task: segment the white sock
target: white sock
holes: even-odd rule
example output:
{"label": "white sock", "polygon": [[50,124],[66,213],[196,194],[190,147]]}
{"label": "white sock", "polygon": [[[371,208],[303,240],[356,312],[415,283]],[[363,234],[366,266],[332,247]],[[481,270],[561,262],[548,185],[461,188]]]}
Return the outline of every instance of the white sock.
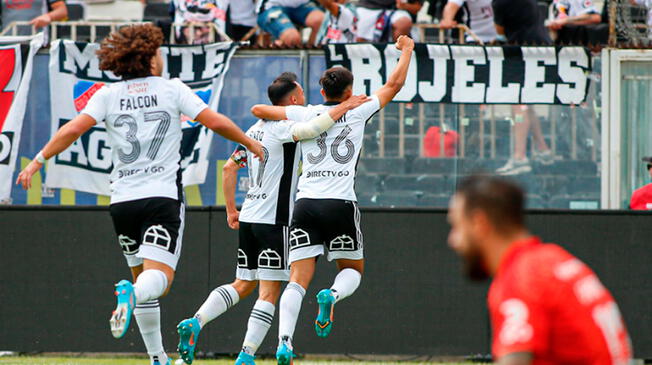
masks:
{"label": "white sock", "polygon": [[271,326],[275,310],[275,306],[269,302],[261,300],[257,300],[249,317],[247,330],[243,344],[243,351],[250,355],[254,355],[257,350],[264,339],[268,331]]}
{"label": "white sock", "polygon": [[346,268],[339,272],[331,288],[336,299],[336,303],[345,298],[353,294],[359,286],[361,281],[361,275],[356,269]]}
{"label": "white sock", "polygon": [[280,307],[279,314],[279,340],[290,339],[293,337],[303,298],[306,292],[305,289],[295,282],[290,282],[286,287],[281,297],[279,307]]}
{"label": "white sock", "polygon": [[134,290],[136,298],[136,304],[145,303],[157,299],[162,296],[166,289],[168,284],[167,277],[161,270],[149,269],[142,272],[138,277],[134,285]]}
{"label": "white sock", "polygon": [[195,315],[202,327],[222,314],[239,302],[239,294],[233,286],[227,284],[219,287],[212,291],[207,299],[199,309]]}
{"label": "white sock", "polygon": [[137,322],[144,343],[152,364],[153,364],[156,359],[162,365],[166,364],[167,360],[163,345],[160,324],[160,308],[158,300],[153,300],[151,301],[136,305],[136,307],[133,312]]}

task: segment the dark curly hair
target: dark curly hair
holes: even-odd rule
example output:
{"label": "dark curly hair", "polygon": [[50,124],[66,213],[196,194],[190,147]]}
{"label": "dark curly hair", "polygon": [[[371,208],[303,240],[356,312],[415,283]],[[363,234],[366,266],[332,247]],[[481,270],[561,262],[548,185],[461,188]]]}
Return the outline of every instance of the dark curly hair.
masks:
{"label": "dark curly hair", "polygon": [[155,57],[158,49],[163,44],[163,35],[161,30],[157,27],[151,24],[126,26],[112,33],[102,41],[101,47],[97,52],[100,62],[100,69],[111,71],[117,76],[122,77],[123,80],[151,76],[152,58]]}

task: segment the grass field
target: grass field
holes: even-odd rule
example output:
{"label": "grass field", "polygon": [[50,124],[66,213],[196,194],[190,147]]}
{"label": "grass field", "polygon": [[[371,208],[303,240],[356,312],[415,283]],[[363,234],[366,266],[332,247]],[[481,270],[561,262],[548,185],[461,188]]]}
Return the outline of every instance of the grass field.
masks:
{"label": "grass field", "polygon": [[[15,357],[0,357],[0,364],[5,365],[106,365],[146,365],[150,362],[144,358],[122,358],[118,359],[108,358],[92,358],[70,357]],[[295,360],[295,364],[310,365],[387,365],[394,364],[417,365],[428,365],[432,364],[447,365],[465,365],[473,363],[455,363],[449,362],[445,363],[439,362],[398,362],[386,361],[382,362],[364,361],[333,361]],[[226,359],[222,360],[195,360],[192,365],[233,365],[234,360]],[[276,365],[276,362],[272,360],[258,360],[255,365]]]}

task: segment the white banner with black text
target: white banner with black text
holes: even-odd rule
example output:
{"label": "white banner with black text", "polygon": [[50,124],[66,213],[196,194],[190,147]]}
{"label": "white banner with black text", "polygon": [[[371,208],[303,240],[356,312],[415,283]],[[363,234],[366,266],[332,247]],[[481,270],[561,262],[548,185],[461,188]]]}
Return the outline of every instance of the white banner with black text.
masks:
{"label": "white banner with black text", "polygon": [[[49,63],[52,120],[51,125],[52,136],[63,125],[77,115],[84,108],[90,97],[106,83],[121,81],[110,72],[99,70],[99,60],[95,54],[100,44],[60,40],[52,43]],[[98,123],[63,152],[49,160],[45,184],[50,188],[65,188],[102,195],[110,195],[109,176],[112,168],[111,151],[104,123]],[[217,111],[221,92],[231,59],[240,44],[231,42],[195,46],[161,46],[164,63],[163,78],[178,78],[189,86],[212,109]],[[208,156],[213,133],[199,123],[183,117],[183,134],[181,151],[184,186],[194,185],[204,183],[208,169]]]}
{"label": "white banner with black text", "polygon": [[[591,56],[588,50],[582,47],[478,46],[466,45],[416,44],[404,87],[394,100],[398,102],[423,102],[481,104],[579,104],[585,101],[589,84],[589,74],[591,70]],[[371,94],[384,84],[399,60],[401,53],[393,44],[334,44],[325,46],[327,67],[342,66],[351,70],[354,76],[353,94]]]}

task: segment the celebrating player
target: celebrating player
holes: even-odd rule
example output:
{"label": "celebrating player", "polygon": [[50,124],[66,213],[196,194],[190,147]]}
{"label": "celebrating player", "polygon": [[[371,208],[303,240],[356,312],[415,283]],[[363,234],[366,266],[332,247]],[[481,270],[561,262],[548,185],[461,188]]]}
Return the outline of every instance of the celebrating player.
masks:
{"label": "celebrating player", "polygon": [[[317,335],[327,337],[332,328],[334,304],[354,293],[360,283],[364,267],[363,250],[363,237],[360,228],[360,213],[357,207],[354,186],[357,161],[361,149],[366,122],[377,112],[391,101],[400,90],[405,82],[414,44],[413,39],[403,36],[398,39],[396,46],[402,53],[398,63],[385,85],[375,92],[370,101],[344,114],[332,128],[315,139],[301,142],[303,171],[299,181],[297,197],[290,230],[290,249],[289,260],[291,264],[290,282],[282,294],[280,305],[279,346],[277,352],[278,364],[285,365],[291,363],[293,355],[292,340],[302,300],[314,274],[317,257],[326,253],[328,261],[335,260],[339,271],[331,288],[321,290],[317,296],[319,311],[315,324]],[[285,107],[258,105],[251,110],[257,117],[271,119],[307,120],[325,112],[348,98],[352,94],[353,74],[345,68],[335,67],[325,71],[320,81],[326,104],[306,107],[296,106]]]}
{"label": "celebrating player", "polygon": [[248,137],[230,119],[208,108],[203,101],[178,79],[168,80],[161,78],[163,61],[159,48],[164,40],[160,29],[150,24],[122,27],[103,41],[99,51],[100,69],[111,71],[116,75],[122,77],[122,81],[105,86],[94,94],[81,114],[64,125],[19,175],[17,182],[29,189],[33,175],[41,168],[46,160],[62,152],[83,134],[96,124],[104,120],[112,149],[111,196],[110,211],[119,242],[132,273],[135,284],[123,279],[116,286],[117,306],[110,319],[111,332],[116,339],[123,337],[129,327],[132,311],[135,316],[152,365],[170,364],[163,347],[160,326],[160,310],[158,299],[169,291],[181,251],[184,222],[184,209],[180,162],[181,127],[180,114],[186,115],[225,137],[243,145],[259,157],[264,155],[261,143]]}
{"label": "celebrating player", "polygon": [[558,364],[624,365],[630,363],[632,352],[629,338],[617,305],[609,292],[590,268],[559,246],[552,244],[545,244],[529,233],[524,225],[523,192],[513,184],[494,177],[481,177],[475,176],[462,181],[451,201],[448,219],[451,225],[449,244],[465,261],[467,274],[474,279],[482,279],[491,275],[494,279],[489,292],[488,302],[493,329],[493,357],[501,365]]}
{"label": "celebrating player", "polygon": [[[193,318],[184,320],[177,326],[180,337],[178,352],[187,364],[193,363],[196,344],[201,328],[252,293],[260,279],[259,295],[250,316],[242,349],[235,364],[254,365],[254,355],[271,325],[282,282],[289,280],[288,245],[288,227],[294,202],[300,153],[296,141],[314,138],[331,127],[343,114],[369,100],[366,96],[355,96],[308,122],[296,123],[292,121],[272,121],[260,120],[247,131],[247,135],[263,143],[264,157],[261,161],[254,160],[244,146],[238,146],[223,168],[224,192],[226,200],[227,221],[230,228],[239,230],[239,243],[236,279],[233,283],[220,286],[212,292]],[[296,75],[288,72],[279,76],[268,88],[268,95],[273,105],[303,105],[305,101],[303,89],[296,80]],[[235,195],[238,168],[249,166],[249,187],[241,212],[236,210]]]}

